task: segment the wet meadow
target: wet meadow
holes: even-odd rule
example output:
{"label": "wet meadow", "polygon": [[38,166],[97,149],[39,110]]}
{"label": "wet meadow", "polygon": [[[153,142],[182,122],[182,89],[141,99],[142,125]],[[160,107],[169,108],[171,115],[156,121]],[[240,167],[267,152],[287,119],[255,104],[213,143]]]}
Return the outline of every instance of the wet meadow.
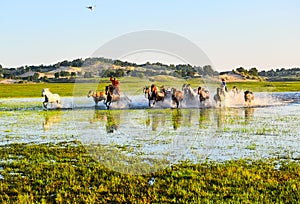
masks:
{"label": "wet meadow", "polygon": [[[62,96],[63,106],[60,110],[52,109],[43,111],[41,91],[45,84],[1,85],[0,110],[0,203],[113,203],[117,202],[136,203],[216,203],[242,202],[249,203],[255,202],[264,203],[297,203],[300,198],[300,164],[299,127],[300,93],[295,90],[297,86],[296,81],[288,85],[264,83],[255,86],[251,83],[239,84],[240,87],[252,86],[251,90],[255,90],[256,103],[254,107],[234,106],[218,108],[213,107],[205,108],[183,106],[179,109],[172,109],[159,103],[156,108],[150,109],[141,90],[130,92],[129,96],[132,100],[129,107],[114,105],[108,111],[102,103],[95,107],[93,100],[85,96],[72,98],[72,84],[47,84],[45,85]],[[84,92],[91,88],[85,84]],[[283,92],[284,86],[291,88]]]}

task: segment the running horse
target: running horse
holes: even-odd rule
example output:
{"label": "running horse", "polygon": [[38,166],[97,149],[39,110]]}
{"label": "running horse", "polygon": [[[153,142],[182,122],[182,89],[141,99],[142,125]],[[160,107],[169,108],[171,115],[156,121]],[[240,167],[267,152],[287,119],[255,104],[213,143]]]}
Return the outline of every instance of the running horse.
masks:
{"label": "running horse", "polygon": [[187,101],[185,102],[192,103],[197,101],[197,89],[192,89],[191,85],[189,84],[183,84],[182,88],[184,99]]}
{"label": "running horse", "polygon": [[52,107],[53,103],[56,103],[57,104],[57,108],[60,108],[61,106],[61,100],[59,95],[58,94],[54,94],[50,92],[49,88],[46,88],[42,89],[42,96],[45,97],[45,101],[43,102],[43,106],[46,110],[47,108],[48,103],[52,104],[51,105]]}
{"label": "running horse", "polygon": [[174,105],[174,103],[176,104],[176,108],[178,108],[180,104],[183,100],[183,95],[182,91],[178,90],[174,88],[171,89],[172,97],[172,101]]}
{"label": "running horse", "polygon": [[[151,107],[153,107],[154,106],[156,102],[161,101],[163,102],[166,95],[166,91],[164,87],[162,85],[160,92],[158,90],[155,84],[152,84],[150,89],[147,85],[143,90],[143,91],[145,95],[145,96],[149,101],[149,107]],[[154,101],[152,105],[152,106],[151,105],[151,100],[153,100]]]}
{"label": "running horse", "polygon": [[120,95],[115,93],[117,92],[116,91],[113,85],[109,85],[105,87],[105,94],[107,95],[105,104],[108,110],[112,102],[116,102],[120,101]]}
{"label": "running horse", "polygon": [[254,96],[253,92],[252,92],[248,90],[244,92],[244,99],[247,106],[250,106],[252,101],[254,100]]}
{"label": "running horse", "polygon": [[199,97],[200,105],[204,105],[205,101],[209,99],[210,97],[209,91],[201,87],[198,87],[198,93]]}
{"label": "running horse", "polygon": [[225,88],[219,88],[218,86],[217,91],[217,92],[214,96],[214,100],[216,104],[217,107],[218,105],[220,108],[225,101],[225,99],[227,95],[226,93],[227,93],[225,90]]}
{"label": "running horse", "polygon": [[88,97],[93,97],[96,107],[98,104],[98,102],[103,101],[104,101],[104,104],[107,98],[105,92],[100,91],[96,91],[90,90],[88,93],[87,97],[90,98]]}

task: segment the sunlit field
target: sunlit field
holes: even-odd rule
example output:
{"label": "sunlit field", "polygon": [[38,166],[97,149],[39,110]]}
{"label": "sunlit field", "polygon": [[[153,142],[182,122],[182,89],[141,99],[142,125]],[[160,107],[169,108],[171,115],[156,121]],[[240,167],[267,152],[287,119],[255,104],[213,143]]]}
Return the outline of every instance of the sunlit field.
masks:
{"label": "sunlit field", "polygon": [[[37,83],[33,84],[29,83],[30,84],[0,84],[0,99],[7,98],[37,97],[41,97],[41,90],[44,88],[50,88],[51,91],[59,94],[62,96],[73,96],[74,92],[74,83]],[[300,82],[230,82],[232,83],[227,83],[229,88],[236,86],[244,90],[250,90],[254,92],[295,92],[300,91]],[[143,79],[130,77],[128,78],[120,79],[120,87],[126,92],[130,92],[135,95],[141,94],[144,86],[151,85],[153,82],[148,79]],[[160,81],[156,82],[159,86],[162,85],[169,87],[175,86],[177,88],[181,88],[183,83],[190,83],[193,87],[204,86],[206,85],[205,80],[197,79],[182,80],[178,80],[166,79],[164,78]],[[89,89],[95,89],[95,84],[99,82],[97,90],[104,91],[105,86],[110,83],[108,79],[95,79],[93,83],[88,83],[76,84],[77,87],[81,87],[87,93]]]}

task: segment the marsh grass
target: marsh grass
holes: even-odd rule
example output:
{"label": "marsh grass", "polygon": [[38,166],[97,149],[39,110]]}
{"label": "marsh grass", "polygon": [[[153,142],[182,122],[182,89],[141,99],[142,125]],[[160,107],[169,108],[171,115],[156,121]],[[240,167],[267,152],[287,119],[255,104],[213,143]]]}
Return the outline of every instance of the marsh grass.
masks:
{"label": "marsh grass", "polygon": [[[29,84],[0,84],[0,98],[10,98],[33,97],[41,97],[41,90],[44,88],[49,88],[53,93],[57,93],[61,96],[73,96],[74,92],[74,83],[35,83]],[[167,87],[172,87],[181,88],[183,83],[190,83],[192,87],[205,86],[205,80],[201,79],[194,79],[184,80],[182,79],[174,80],[174,78],[160,76],[153,79],[154,80],[135,78],[136,77],[119,78],[121,90],[132,95],[141,95],[144,86],[148,85],[155,83],[159,86],[165,85]],[[228,87],[230,90],[233,86],[237,86],[240,90],[250,90],[254,92],[287,92],[300,91],[300,82],[250,82],[228,82]],[[83,81],[79,83],[76,83],[76,90],[80,93],[84,93],[84,95],[91,89],[95,89],[103,91],[105,86],[111,82],[106,78],[102,78],[100,79],[94,79],[95,83],[90,83]],[[218,83],[213,83],[212,87],[218,85]]]}
{"label": "marsh grass", "polygon": [[[296,162],[285,160],[279,163],[274,160],[234,160],[222,163],[208,162],[193,164],[189,162],[180,162],[150,175],[139,175],[123,174],[110,170],[92,159],[81,144],[75,141],[73,142],[53,144],[13,144],[0,147],[0,169],[1,181],[0,186],[1,190],[0,203],[121,203],[212,203],[227,203],[231,202],[244,203],[298,203],[300,196],[300,183],[299,179],[300,165]],[[155,177],[155,182],[152,186],[148,186],[148,181],[151,177]]]}

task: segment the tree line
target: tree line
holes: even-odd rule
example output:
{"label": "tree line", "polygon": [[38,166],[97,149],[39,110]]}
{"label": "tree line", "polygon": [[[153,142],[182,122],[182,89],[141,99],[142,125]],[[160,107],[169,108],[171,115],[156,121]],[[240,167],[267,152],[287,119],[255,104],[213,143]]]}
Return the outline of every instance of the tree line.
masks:
{"label": "tree line", "polygon": [[[79,77],[90,78],[97,76],[100,77],[106,77],[113,76],[117,77],[130,76],[138,76],[138,77],[159,75],[169,75],[177,77],[189,77],[193,78],[196,77],[215,76],[222,74],[214,70],[211,65],[199,66],[193,66],[189,64],[180,64],[176,65],[172,64],[169,65],[157,62],[153,63],[147,62],[143,64],[138,64],[130,62],[99,57],[92,57],[94,58],[76,59],[71,61],[65,60],[52,65],[39,65],[23,66],[15,68],[4,68],[0,64],[0,78],[7,78],[16,79],[21,75],[30,71],[36,73],[28,78],[27,80],[35,80],[39,77],[37,73],[44,73],[52,71],[62,67],[95,67],[95,70],[87,71],[83,73],[71,73],[64,71],[62,71],[55,73],[55,78],[66,77],[70,77],[74,78],[77,74]],[[300,68],[296,68],[286,69],[286,68],[258,71],[258,69],[254,67],[247,70],[246,68],[240,67],[231,71],[241,75],[246,78],[265,77],[276,77],[295,76],[300,77]],[[110,69],[113,65],[118,68]],[[129,67],[133,67],[133,69],[126,69]]]}

